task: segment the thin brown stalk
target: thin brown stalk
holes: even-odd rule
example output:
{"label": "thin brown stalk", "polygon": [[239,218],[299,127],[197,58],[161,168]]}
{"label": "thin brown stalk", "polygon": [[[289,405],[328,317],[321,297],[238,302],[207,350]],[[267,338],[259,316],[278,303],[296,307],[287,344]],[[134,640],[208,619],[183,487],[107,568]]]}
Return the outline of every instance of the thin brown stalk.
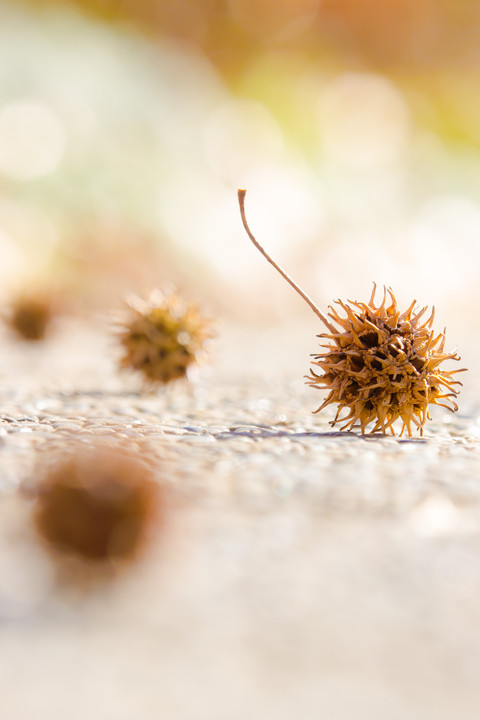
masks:
{"label": "thin brown stalk", "polygon": [[256,239],[250,229],[246,218],[245,207],[245,201],[246,189],[238,189],[238,198],[243,225],[250,239],[254,245],[265,258],[302,298],[310,307],[328,329],[332,332],[337,332],[331,324],[326,317],[312,300],[272,258],[265,250],[262,246]]}

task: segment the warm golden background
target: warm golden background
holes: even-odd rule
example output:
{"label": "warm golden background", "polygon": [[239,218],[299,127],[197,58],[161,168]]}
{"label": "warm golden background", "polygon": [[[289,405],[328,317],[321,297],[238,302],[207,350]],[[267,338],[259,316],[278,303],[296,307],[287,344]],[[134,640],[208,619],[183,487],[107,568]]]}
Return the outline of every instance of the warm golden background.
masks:
{"label": "warm golden background", "polygon": [[[0,567],[0,720],[477,720],[480,716],[480,433],[478,311],[480,300],[480,2],[473,0],[217,0],[0,0]],[[446,325],[448,350],[456,346],[467,368],[457,414],[435,411],[422,440],[331,432],[329,411],[311,415],[322,399],[303,383],[320,322],[249,243],[241,225],[236,189],[247,188],[247,212],[252,230],[324,310],[336,298],[368,300],[373,282],[393,286],[401,305],[436,304],[438,332]],[[56,505],[32,526],[31,510],[42,496],[44,469],[72,446],[88,451],[101,439],[112,443],[117,465],[125,447],[158,478],[164,502],[147,558],[121,570],[115,563],[99,582],[45,551],[48,527],[64,526],[76,502]],[[136,378],[119,373],[112,321],[127,294],[172,282],[218,321],[218,340],[192,382],[145,393]],[[15,300],[31,292],[59,317],[43,342],[21,342],[3,325]],[[127,467],[125,487],[141,472]]]}
{"label": "warm golden background", "polygon": [[170,280],[211,305],[217,314],[247,323],[271,323],[310,313],[247,243],[236,208],[236,188],[248,187],[247,208],[253,230],[270,250],[323,307],[337,297],[368,298],[372,281],[393,286],[401,301],[437,305],[439,323],[448,325],[454,345],[459,332],[473,328],[479,295],[477,278],[480,226],[480,53],[480,5],[470,0],[179,0],[172,2],[137,0],[1,2],[0,11],[0,280],[4,293],[27,283],[55,283],[76,308],[105,310],[116,306],[124,293]]}

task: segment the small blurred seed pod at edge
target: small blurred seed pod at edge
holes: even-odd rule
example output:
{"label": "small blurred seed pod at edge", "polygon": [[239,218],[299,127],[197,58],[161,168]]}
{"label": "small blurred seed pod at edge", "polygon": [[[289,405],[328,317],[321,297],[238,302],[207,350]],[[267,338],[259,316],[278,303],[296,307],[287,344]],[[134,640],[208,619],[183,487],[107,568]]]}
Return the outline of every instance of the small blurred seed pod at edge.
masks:
{"label": "small blurred seed pod at edge", "polygon": [[55,299],[46,291],[27,291],[21,293],[14,297],[8,310],[6,316],[6,322],[9,328],[13,331],[17,338],[28,341],[34,342],[44,340],[48,333],[53,318],[57,312]]}

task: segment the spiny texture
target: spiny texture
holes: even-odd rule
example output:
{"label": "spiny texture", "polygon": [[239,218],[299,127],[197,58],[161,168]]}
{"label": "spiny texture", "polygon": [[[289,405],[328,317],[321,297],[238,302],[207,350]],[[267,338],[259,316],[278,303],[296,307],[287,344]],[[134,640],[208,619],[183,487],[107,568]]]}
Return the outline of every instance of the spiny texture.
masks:
{"label": "spiny texture", "polygon": [[129,303],[129,313],[122,325],[120,333],[120,340],[125,352],[121,360],[121,368],[139,370],[149,384],[166,384],[173,380],[185,377],[189,366],[199,360],[206,342],[212,335],[210,321],[202,316],[195,305],[187,303],[174,292],[166,293],[156,290],[146,298],[134,297]]}
{"label": "spiny texture", "polygon": [[[338,412],[331,424],[345,423],[340,430],[349,430],[358,423],[363,434],[368,424],[373,423],[372,432],[389,430],[394,434],[393,424],[399,418],[403,423],[400,435],[406,430],[411,437],[412,422],[423,435],[423,427],[430,416],[428,410],[430,404],[439,405],[455,412],[458,408],[453,399],[458,393],[454,386],[462,384],[451,377],[461,370],[441,370],[440,366],[446,360],[460,360],[456,352],[444,353],[445,331],[436,335],[432,329],[434,308],[428,320],[421,322],[427,307],[415,312],[415,300],[404,313],[399,312],[393,292],[384,290],[383,300],[379,307],[375,305],[375,285],[369,303],[337,301],[347,317],[342,317],[331,307],[329,315],[338,327],[338,332],[326,333],[317,336],[329,339],[326,352],[315,356],[313,364],[322,370],[324,374],[319,374],[312,368],[306,382],[316,388],[329,390],[328,396],[316,412],[331,404],[338,404]],[[345,408],[348,413],[339,417]]]}

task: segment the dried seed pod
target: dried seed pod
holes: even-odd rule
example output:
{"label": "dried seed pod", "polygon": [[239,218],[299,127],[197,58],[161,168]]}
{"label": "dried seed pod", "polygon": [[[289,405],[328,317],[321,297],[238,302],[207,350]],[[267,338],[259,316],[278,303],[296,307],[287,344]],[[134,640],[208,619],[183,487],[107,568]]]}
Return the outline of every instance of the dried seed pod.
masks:
{"label": "dried seed pod", "polygon": [[11,328],[20,338],[30,341],[38,341],[43,339],[46,335],[48,327],[54,313],[52,300],[47,293],[35,293],[25,293],[19,296],[13,301],[8,318],[8,323]]}
{"label": "dried seed pod", "polygon": [[188,368],[203,357],[206,343],[212,336],[211,321],[200,314],[196,305],[184,301],[177,293],[155,290],[145,298],[135,296],[128,302],[129,312],[121,324],[119,338],[124,351],[120,364],[121,368],[140,371],[148,384],[166,384],[172,381],[186,376]]}
{"label": "dried seed pod", "polygon": [[[347,316],[342,317],[332,307],[329,315],[339,327],[335,333],[324,333],[318,336],[330,340],[325,353],[314,356],[314,365],[324,372],[320,375],[312,368],[306,382],[313,387],[328,390],[329,394],[316,413],[331,403],[338,403],[337,416],[331,424],[346,422],[342,429],[350,429],[359,422],[362,434],[370,423],[374,424],[372,432],[393,430],[393,423],[399,418],[403,424],[400,435],[406,429],[410,437],[412,422],[422,434],[427,419],[431,419],[428,410],[429,404],[436,404],[452,411],[459,409],[453,399],[459,393],[455,386],[462,383],[453,379],[453,375],[460,370],[441,370],[440,365],[446,360],[460,360],[456,352],[444,353],[445,331],[436,335],[432,328],[434,308],[427,321],[421,322],[427,309],[414,310],[415,300],[403,314],[398,309],[396,298],[391,290],[385,290],[381,304],[375,306],[375,285],[368,304],[337,301]],[[348,413],[340,419],[340,414],[345,408]]]}
{"label": "dried seed pod", "polygon": [[[337,414],[331,425],[346,423],[339,429],[348,430],[359,425],[363,435],[369,424],[373,425],[372,432],[395,433],[393,425],[397,419],[403,423],[400,435],[405,431],[411,436],[413,423],[422,435],[424,425],[430,417],[428,410],[430,404],[439,405],[451,411],[458,410],[454,399],[459,392],[455,386],[462,384],[453,378],[454,374],[466,370],[443,370],[439,367],[445,360],[460,360],[456,352],[444,352],[445,332],[437,334],[433,331],[434,307],[428,320],[421,322],[427,309],[415,310],[416,300],[401,314],[392,290],[385,288],[381,305],[375,305],[375,284],[368,303],[336,301],[344,312],[345,318],[330,306],[329,319],[325,317],[314,303],[272,259],[253,236],[247,222],[244,207],[245,190],[238,190],[242,220],[246,231],[255,246],[309,305],[330,332],[317,336],[329,340],[324,353],[314,355],[313,365],[323,372],[312,369],[306,379],[308,385],[330,392],[316,413],[331,404],[338,404]],[[343,409],[347,413],[340,418]]]}
{"label": "dried seed pod", "polygon": [[107,568],[110,564],[121,565],[136,558],[144,548],[154,522],[159,520],[162,507],[162,497],[152,471],[135,454],[126,452],[121,448],[104,445],[89,447],[79,446],[58,457],[44,469],[34,509],[34,523],[40,537],[49,550],[58,558],[72,558],[84,564]]}

